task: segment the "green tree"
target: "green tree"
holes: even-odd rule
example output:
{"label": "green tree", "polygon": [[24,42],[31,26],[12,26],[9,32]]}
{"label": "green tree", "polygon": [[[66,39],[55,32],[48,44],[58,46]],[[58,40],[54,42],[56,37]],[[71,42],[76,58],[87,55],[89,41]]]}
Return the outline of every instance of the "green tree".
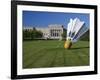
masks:
{"label": "green tree", "polygon": [[64,29],[62,35],[62,39],[66,39],[67,31],[68,30]]}
{"label": "green tree", "polygon": [[30,39],[31,39],[31,32],[28,30],[23,30],[23,40]]}
{"label": "green tree", "polygon": [[89,32],[90,34],[89,29],[85,34],[80,37],[80,40],[87,41],[89,41]]}
{"label": "green tree", "polygon": [[23,30],[23,40],[31,40],[35,39],[42,38],[42,34],[43,35],[41,31],[37,31],[34,27],[33,30]]}

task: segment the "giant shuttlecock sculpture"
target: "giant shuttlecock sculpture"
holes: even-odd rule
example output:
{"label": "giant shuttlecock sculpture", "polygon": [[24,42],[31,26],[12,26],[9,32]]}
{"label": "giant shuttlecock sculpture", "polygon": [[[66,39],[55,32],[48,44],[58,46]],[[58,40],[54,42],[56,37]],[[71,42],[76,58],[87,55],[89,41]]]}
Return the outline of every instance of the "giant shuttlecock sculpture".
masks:
{"label": "giant shuttlecock sculpture", "polygon": [[80,21],[80,19],[76,18],[74,19],[70,19],[70,21],[67,26],[67,35],[66,40],[64,46],[64,48],[68,48],[67,49],[71,48],[72,44],[73,43],[78,41],[81,36],[87,32],[89,28],[85,26],[85,22],[84,21]]}

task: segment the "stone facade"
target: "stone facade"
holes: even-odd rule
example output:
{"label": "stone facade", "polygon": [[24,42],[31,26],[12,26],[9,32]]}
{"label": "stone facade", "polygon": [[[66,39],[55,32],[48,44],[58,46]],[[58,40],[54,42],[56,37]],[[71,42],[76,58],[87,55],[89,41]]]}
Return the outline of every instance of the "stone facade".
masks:
{"label": "stone facade", "polygon": [[53,39],[61,39],[62,37],[63,30],[63,26],[61,25],[50,25],[48,26],[49,30],[50,38]]}
{"label": "stone facade", "polygon": [[[48,25],[48,27],[47,28],[43,27],[35,27],[35,29],[42,32],[43,34],[43,39],[62,39],[63,29],[64,31],[63,25],[53,24],[52,25]],[[32,30],[34,28],[32,27],[24,27],[24,31],[25,29],[29,30]]]}

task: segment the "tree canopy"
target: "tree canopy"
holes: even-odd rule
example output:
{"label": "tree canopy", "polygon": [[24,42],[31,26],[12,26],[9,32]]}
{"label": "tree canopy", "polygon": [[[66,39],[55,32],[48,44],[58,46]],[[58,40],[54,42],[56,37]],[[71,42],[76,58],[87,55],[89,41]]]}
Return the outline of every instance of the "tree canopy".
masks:
{"label": "tree canopy", "polygon": [[43,35],[41,31],[37,31],[34,27],[33,30],[26,30],[28,29],[24,30],[23,31],[23,40],[31,40],[35,39],[42,38],[42,34]]}

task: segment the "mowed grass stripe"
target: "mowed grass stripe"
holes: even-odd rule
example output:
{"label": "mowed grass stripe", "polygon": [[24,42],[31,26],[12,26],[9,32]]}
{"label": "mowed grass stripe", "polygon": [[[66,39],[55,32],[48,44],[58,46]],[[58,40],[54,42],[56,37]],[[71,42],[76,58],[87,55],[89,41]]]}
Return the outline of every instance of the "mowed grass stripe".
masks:
{"label": "mowed grass stripe", "polygon": [[83,51],[83,53],[78,52],[77,54],[82,62],[83,66],[85,63],[85,65],[89,65],[89,52]]}
{"label": "mowed grass stripe", "polygon": [[64,66],[66,66],[66,62],[67,64],[66,59],[66,50],[64,48],[63,55],[63,60],[64,64],[63,62]]}
{"label": "mowed grass stripe", "polygon": [[39,58],[35,61],[36,62],[32,64],[31,67],[37,68],[46,67],[51,67],[51,65],[50,65],[52,62],[52,58],[56,56],[56,52],[55,54],[54,51],[50,51],[49,53],[46,49],[47,52],[44,53],[46,54],[39,59]]}
{"label": "mowed grass stripe", "polygon": [[60,67],[64,66],[64,58],[63,54],[64,50],[63,52],[64,49],[62,45],[63,44],[59,44],[55,50],[56,52],[55,58],[54,58],[52,63],[51,66],[54,67]]}
{"label": "mowed grass stripe", "polygon": [[58,52],[57,51],[56,58],[55,57],[54,62],[52,66],[55,67],[59,67],[64,66],[64,58],[62,53]]}
{"label": "mowed grass stripe", "polygon": [[87,64],[85,64],[84,58],[83,56],[79,56],[85,54],[83,53],[82,53],[74,51],[76,54],[78,60],[78,64],[80,65],[77,66],[84,66],[84,63],[86,66]]}
{"label": "mowed grass stripe", "polygon": [[[43,52],[44,49],[46,51],[46,48],[49,49],[50,47],[53,47],[54,44],[52,44],[50,43],[50,45],[47,44],[47,42],[49,42],[49,41],[46,41],[46,42],[44,41],[40,44],[40,45],[38,45],[38,48],[37,49],[34,49],[34,47],[36,48],[37,46],[34,46],[34,44],[30,47],[30,49],[33,48],[33,52],[31,52],[32,53],[26,56],[24,55],[24,59],[23,60],[25,60],[23,61],[24,69],[25,67],[35,67],[33,66],[35,62],[36,63],[37,60],[39,60],[38,58],[41,58],[43,55],[42,54],[44,54],[45,52]],[[49,51],[52,51],[53,48],[50,49]],[[36,42],[37,44],[39,44],[38,42],[40,41]],[[44,46],[41,48],[41,47],[39,47],[39,46]],[[40,59],[40,61],[43,59]],[[43,45],[41,45],[42,43]],[[52,46],[49,46],[52,45]],[[41,62],[38,62],[41,63]],[[48,51],[47,52],[48,53]],[[54,56],[54,54],[53,55]],[[47,58],[49,57],[49,56]],[[34,42],[34,41],[33,41]],[[45,43],[45,44],[44,44]],[[48,47],[49,47],[49,48]],[[39,48],[40,48],[40,49]],[[31,51],[31,50],[30,50]],[[42,53],[41,52],[42,52]],[[52,52],[51,52],[52,53]],[[52,59],[52,58],[51,58]],[[24,62],[25,62],[25,63]],[[27,64],[27,65],[26,65]]]}
{"label": "mowed grass stripe", "polygon": [[41,53],[38,52],[27,60],[27,61],[22,63],[24,63],[24,66],[22,67],[26,68],[30,66],[34,63],[35,63],[35,61],[45,55],[45,51],[42,51],[42,53],[40,52]]}
{"label": "mowed grass stripe", "polygon": [[78,55],[76,55],[78,54],[74,52],[72,53],[69,51],[68,50],[65,54],[66,56],[65,60],[66,58],[66,64],[64,65],[69,66],[79,66],[83,63],[82,62]]}
{"label": "mowed grass stripe", "polygon": [[[23,54],[23,65],[27,65],[25,64],[29,65],[29,63],[31,63],[33,59],[34,61],[34,58],[37,58],[35,57],[42,54],[40,54],[43,50],[43,49],[47,47],[47,48],[50,47],[52,47],[46,43],[51,41],[44,41],[40,40],[42,41],[26,41],[26,43],[24,42],[23,46],[24,44]],[[26,46],[27,44],[27,48],[26,50]],[[50,44],[52,45],[51,42]],[[54,45],[54,44],[53,43],[53,45]],[[26,55],[26,53],[27,53],[27,54]],[[31,60],[31,59],[32,59],[32,60]]]}
{"label": "mowed grass stripe", "polygon": [[[26,62],[34,56],[38,54],[39,53],[40,55],[40,53],[43,49],[42,47],[41,49],[37,50],[39,49],[34,49],[36,50],[32,49],[34,50],[30,52],[26,55],[23,54],[24,58],[23,56],[23,61]],[[24,51],[24,53],[25,53],[25,52]]]}
{"label": "mowed grass stripe", "polygon": [[89,42],[87,41],[78,41],[77,43],[73,44],[72,48],[70,49],[64,49],[64,41],[52,40],[40,40],[36,41],[31,41],[27,42],[26,40],[23,44],[24,45],[23,52],[23,65],[24,67],[22,68],[37,68],[52,67],[58,67],[67,66],[65,67],[70,66],[80,66],[89,65]]}
{"label": "mowed grass stripe", "polygon": [[89,48],[85,48],[85,46],[83,49],[79,49],[75,50],[75,49],[71,51],[74,53],[76,53],[81,62],[81,65],[85,66],[83,65],[89,65]]}

